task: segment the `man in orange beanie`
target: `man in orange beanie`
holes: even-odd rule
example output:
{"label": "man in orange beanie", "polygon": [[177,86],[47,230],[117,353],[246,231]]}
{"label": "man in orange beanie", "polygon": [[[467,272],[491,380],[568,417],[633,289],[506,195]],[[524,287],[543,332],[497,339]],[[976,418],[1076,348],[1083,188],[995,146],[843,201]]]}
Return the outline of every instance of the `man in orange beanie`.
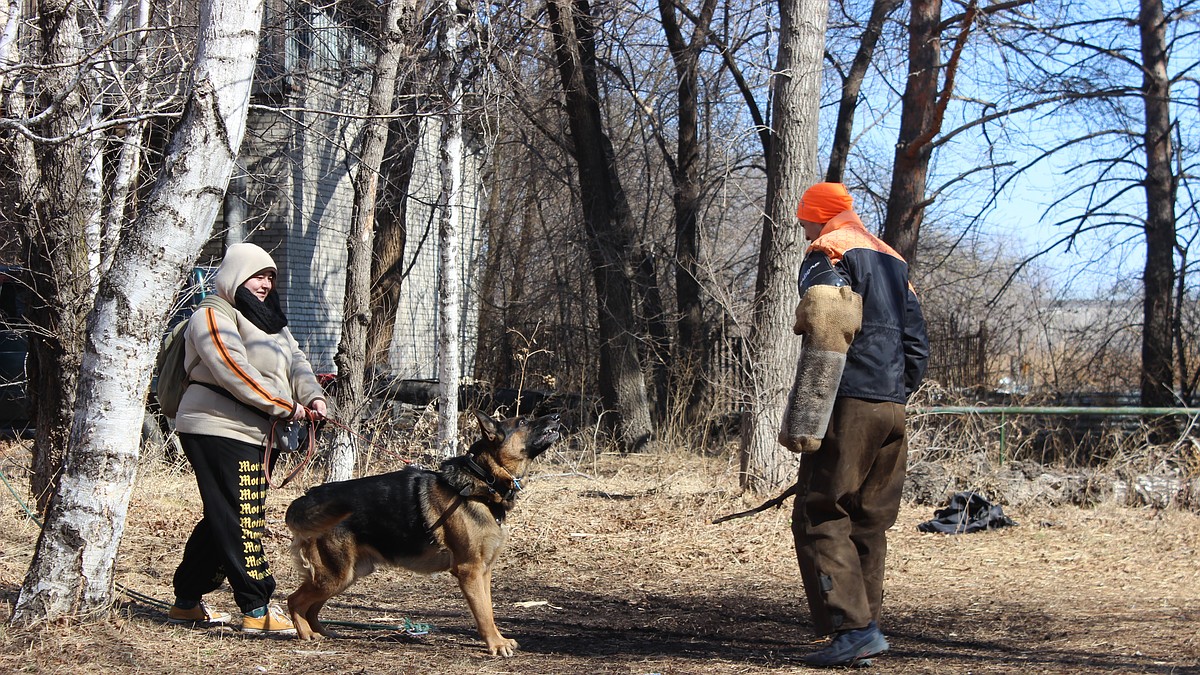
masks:
{"label": "man in orange beanie", "polygon": [[862,662],[889,650],[888,644],[878,625],[882,605],[886,533],[897,518],[906,466],[905,402],[922,380],[928,359],[928,344],[922,310],[909,282],[908,265],[892,248],[868,232],[853,209],[853,198],[841,183],[817,183],[804,193],[796,214],[810,242],[799,275],[800,296],[794,329],[804,340],[779,442],[802,455],[792,521],[797,556],[816,632],[833,635],[828,646],[802,659],[812,666],[844,666]]}
{"label": "man in orange beanie", "polygon": [[[853,199],[844,185],[840,183],[825,182],[815,184],[804,193],[798,205],[796,216],[803,223],[824,225],[834,217],[846,211],[851,211],[853,207]],[[806,236],[811,242],[817,238],[809,234],[809,228],[805,226]]]}

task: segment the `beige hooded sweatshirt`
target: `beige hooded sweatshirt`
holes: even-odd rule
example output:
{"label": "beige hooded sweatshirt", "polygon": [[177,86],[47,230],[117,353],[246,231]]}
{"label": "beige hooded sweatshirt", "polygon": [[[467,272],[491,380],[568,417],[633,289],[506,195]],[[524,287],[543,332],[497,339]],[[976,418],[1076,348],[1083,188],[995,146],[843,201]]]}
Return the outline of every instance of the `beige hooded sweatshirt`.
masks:
{"label": "beige hooded sweatshirt", "polygon": [[[236,396],[237,402],[204,386],[189,386],[184,392],[176,418],[178,432],[222,437],[262,445],[270,428],[270,421],[257,411],[276,418],[292,418],[300,404],[307,406],[324,395],[310,364],[287,327],[276,334],[265,333],[238,311],[236,323],[223,313],[210,308],[203,308],[190,318],[186,333],[185,363],[193,363],[198,355],[199,360],[189,374],[190,381],[216,384]],[[277,268],[270,255],[255,244],[239,243],[230,246],[214,278],[215,291],[220,298],[233,305],[236,291],[246,280],[264,270]]]}

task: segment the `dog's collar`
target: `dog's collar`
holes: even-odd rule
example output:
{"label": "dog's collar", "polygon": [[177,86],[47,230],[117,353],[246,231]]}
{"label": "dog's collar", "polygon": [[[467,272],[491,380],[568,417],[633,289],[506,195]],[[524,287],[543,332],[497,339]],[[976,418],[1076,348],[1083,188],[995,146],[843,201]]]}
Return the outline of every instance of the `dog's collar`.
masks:
{"label": "dog's collar", "polygon": [[[511,501],[522,488],[519,480],[516,476],[511,476],[511,485],[505,493],[500,493],[496,488],[497,478],[494,474],[478,464],[470,454],[464,455],[466,469],[477,478],[483,482],[489,494],[498,496],[504,501]],[[471,485],[461,490],[460,495],[466,497],[472,496],[473,491]]]}

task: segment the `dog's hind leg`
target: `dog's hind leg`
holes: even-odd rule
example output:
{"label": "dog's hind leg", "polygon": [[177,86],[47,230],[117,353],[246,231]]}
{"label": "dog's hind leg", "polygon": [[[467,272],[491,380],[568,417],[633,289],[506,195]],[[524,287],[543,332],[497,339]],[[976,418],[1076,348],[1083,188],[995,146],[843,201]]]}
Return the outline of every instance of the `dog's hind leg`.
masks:
{"label": "dog's hind leg", "polygon": [[349,586],[355,578],[353,565],[344,565],[344,559],[325,549],[319,540],[305,543],[299,552],[309,578],[287,598],[288,611],[297,630],[297,637],[302,640],[309,640],[321,637],[338,637],[320,622],[318,616],[326,601]]}
{"label": "dog's hind leg", "polygon": [[288,596],[287,603],[289,613],[297,631],[297,637],[301,640],[310,640],[329,635],[328,630],[317,620],[317,614],[327,598],[313,581],[309,580],[304,582],[297,590]]}
{"label": "dog's hind leg", "polygon": [[335,632],[330,630],[319,620],[318,615],[328,598],[312,603],[305,615],[305,620],[310,626],[314,632],[324,637],[336,638],[340,636]]}
{"label": "dog's hind leg", "polygon": [[476,622],[478,631],[485,642],[491,655],[511,657],[519,646],[516,640],[505,638],[499,631],[495,624],[491,592],[491,571],[489,565],[480,562],[456,565],[450,571],[456,578]]}

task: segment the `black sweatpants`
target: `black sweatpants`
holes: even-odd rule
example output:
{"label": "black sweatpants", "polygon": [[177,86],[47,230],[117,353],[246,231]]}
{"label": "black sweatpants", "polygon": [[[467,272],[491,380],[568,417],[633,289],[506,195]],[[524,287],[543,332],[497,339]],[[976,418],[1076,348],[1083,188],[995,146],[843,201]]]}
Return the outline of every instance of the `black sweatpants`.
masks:
{"label": "black sweatpants", "polygon": [[219,587],[227,578],[238,606],[246,612],[266,605],[275,589],[275,583],[262,547],[262,538],[265,531],[265,502],[267,486],[262,464],[264,452],[262,446],[226,438],[192,434],[180,434],[181,445],[194,470],[203,505],[203,517],[196,525],[186,544],[182,560],[173,577],[175,596],[180,599],[195,600]]}

